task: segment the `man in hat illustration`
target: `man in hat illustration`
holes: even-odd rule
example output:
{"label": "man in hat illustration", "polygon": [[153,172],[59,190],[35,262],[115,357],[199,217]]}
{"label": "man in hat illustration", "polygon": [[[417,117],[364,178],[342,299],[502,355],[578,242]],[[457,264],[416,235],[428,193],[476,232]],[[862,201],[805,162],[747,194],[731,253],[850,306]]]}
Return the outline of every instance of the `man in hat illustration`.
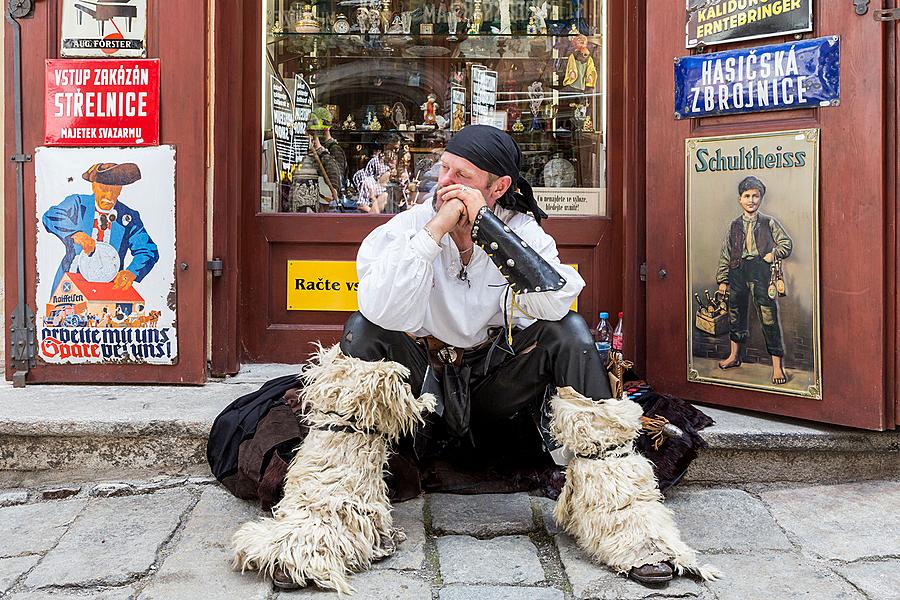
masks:
{"label": "man in hat illustration", "polygon": [[785,384],[788,379],[782,364],[784,349],[776,299],[768,293],[772,262],[788,258],[791,254],[793,243],[783,226],[774,218],[759,211],[766,193],[766,185],[759,179],[749,175],[738,184],[738,201],[743,213],[731,222],[721,250],[716,276],[720,294],[728,293],[728,304],[730,331],[730,354],[717,364],[723,370],[740,367],[742,363],[742,350],[749,336],[748,319],[750,301],[756,307],[767,349],[772,359],[773,370],[771,382],[776,385]]}
{"label": "man in hat illustration", "polygon": [[[96,163],[82,174],[82,178],[91,183],[92,194],[74,194],[67,197],[60,203],[48,209],[41,220],[48,231],[58,237],[65,245],[65,254],[61,262],[51,289],[55,290],[64,274],[70,271],[74,258],[84,252],[89,256],[93,253],[98,242],[109,243],[119,254],[119,270],[112,279],[115,289],[128,290],[135,281],[140,282],[150,271],[159,259],[158,248],[144,227],[139,213],[118,200],[123,187],[139,180],[142,176],[139,167],[133,163]],[[125,266],[126,255],[130,251],[131,261]]]}

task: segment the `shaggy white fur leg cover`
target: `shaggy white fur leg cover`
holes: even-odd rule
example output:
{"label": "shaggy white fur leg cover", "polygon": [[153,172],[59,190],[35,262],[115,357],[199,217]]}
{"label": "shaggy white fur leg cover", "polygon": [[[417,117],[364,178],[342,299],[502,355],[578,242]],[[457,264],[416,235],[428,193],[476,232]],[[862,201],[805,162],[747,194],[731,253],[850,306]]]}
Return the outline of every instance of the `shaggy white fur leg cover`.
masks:
{"label": "shaggy white fur leg cover", "polygon": [[414,399],[407,383],[408,370],[398,363],[365,361],[345,356],[336,347],[320,349],[303,373],[304,384],[302,399],[311,429],[292,461],[286,474],[283,499],[273,508],[273,517],[245,524],[234,534],[235,568],[261,571],[270,577],[278,567],[298,584],[336,590],[341,594],[353,594],[347,575],[367,569],[373,561],[391,555],[396,544],[406,539],[400,530],[393,530],[391,511],[383,476],[389,444],[422,422],[422,412],[434,409],[434,398],[429,395]]}
{"label": "shaggy white fur leg cover", "polygon": [[722,574],[712,565],[699,565],[695,551],[682,541],[671,511],[663,505],[650,461],[634,450],[633,441],[640,433],[642,409],[632,401],[611,399],[590,400],[569,387],[558,389],[558,395],[552,399],[553,419],[552,430],[557,440],[575,455],[567,469],[565,485],[555,507],[555,519],[592,558],[620,572],[627,572],[633,567],[665,561],[670,562],[679,575],[686,571],[707,580],[717,580]]}

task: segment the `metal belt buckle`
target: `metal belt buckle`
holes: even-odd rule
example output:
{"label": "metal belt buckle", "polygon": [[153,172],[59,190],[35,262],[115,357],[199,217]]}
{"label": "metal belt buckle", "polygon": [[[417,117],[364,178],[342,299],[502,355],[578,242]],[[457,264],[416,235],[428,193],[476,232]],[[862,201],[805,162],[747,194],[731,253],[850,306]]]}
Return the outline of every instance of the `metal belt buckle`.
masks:
{"label": "metal belt buckle", "polygon": [[456,362],[458,356],[457,352],[455,348],[450,346],[445,346],[438,351],[438,356],[443,363],[447,364],[451,364]]}

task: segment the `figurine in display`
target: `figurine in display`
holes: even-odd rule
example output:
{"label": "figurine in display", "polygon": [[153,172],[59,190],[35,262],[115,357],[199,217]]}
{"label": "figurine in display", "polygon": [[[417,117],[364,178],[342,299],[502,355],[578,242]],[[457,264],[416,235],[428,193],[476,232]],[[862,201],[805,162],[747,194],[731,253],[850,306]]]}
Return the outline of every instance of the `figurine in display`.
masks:
{"label": "figurine in display", "polygon": [[573,108],[573,117],[574,129],[582,129],[583,125],[587,116],[587,104],[583,103],[573,103],[569,105]]}
{"label": "figurine in display", "polygon": [[364,34],[368,32],[369,28],[369,10],[364,7],[359,7],[356,12],[356,18],[360,33]]}
{"label": "figurine in display", "polygon": [[455,104],[451,123],[451,131],[458,131],[462,129],[465,125],[465,118],[464,109],[463,105],[459,104]]}
{"label": "figurine in display", "polygon": [[407,36],[410,36],[411,31],[412,19],[412,11],[403,11],[401,14],[402,33]]}
{"label": "figurine in display", "polygon": [[541,81],[534,81],[528,87],[529,106],[530,106],[532,117],[531,131],[539,131],[541,128],[539,119],[540,109],[544,99],[544,93]]}
{"label": "figurine in display", "polygon": [[376,131],[381,129],[381,126],[376,114],[375,108],[370,106],[371,107],[367,107],[365,117],[362,124],[362,129],[368,131]]}
{"label": "figurine in display", "polygon": [[381,30],[379,26],[379,17],[378,13],[374,11],[370,11],[369,25],[369,29],[368,33],[376,35],[381,33]]}
{"label": "figurine in display", "polygon": [[387,31],[387,33],[392,34],[400,34],[404,33],[403,28],[402,20],[400,15],[396,15],[394,18]]}
{"label": "figurine in display", "polygon": [[512,132],[520,133],[525,131],[525,126],[521,119],[521,116],[517,116],[513,125],[512,126]]}
{"label": "figurine in display", "polygon": [[580,32],[578,28],[578,26],[577,21],[572,21],[570,28],[569,35],[578,35]]}
{"label": "figurine in display", "polygon": [[391,107],[385,104],[379,106],[380,119],[383,129],[396,129],[396,125],[393,121]]}
{"label": "figurine in display", "polygon": [[581,33],[572,38],[573,49],[567,60],[563,85],[578,91],[583,91],[588,88],[593,88],[596,84],[598,73],[590,53],[588,38]]}
{"label": "figurine in display", "polygon": [[301,19],[297,21],[295,29],[298,33],[319,33],[322,28],[314,16],[313,11],[311,6],[307,4],[304,6]]}
{"label": "figurine in display", "polygon": [[480,32],[483,22],[483,13],[481,3],[480,1],[476,1],[472,19],[469,20],[469,26],[467,32],[470,35],[478,34]]}
{"label": "figurine in display", "polygon": [[432,92],[427,95],[426,101],[420,107],[423,111],[423,121],[422,125],[428,128],[436,128],[438,123],[436,116],[439,105],[436,97]]}
{"label": "figurine in display", "polygon": [[534,16],[530,17],[528,25],[526,30],[528,35],[537,35],[538,31]]}
{"label": "figurine in display", "polygon": [[397,130],[406,131],[408,126],[407,108],[399,101],[394,103],[392,110],[392,120]]}
{"label": "figurine in display", "polygon": [[535,23],[536,33],[543,35],[548,33],[546,21],[549,11],[548,2],[543,2],[539,8],[534,5],[529,7],[529,11],[532,13]]}
{"label": "figurine in display", "polygon": [[594,127],[592,121],[591,115],[586,115],[582,128],[582,132],[594,132]]}
{"label": "figurine in display", "polygon": [[379,17],[381,25],[381,30],[388,34],[391,23],[391,0],[382,0],[382,5]]}
{"label": "figurine in display", "polygon": [[457,28],[459,21],[459,13],[454,5],[448,13],[447,17],[448,19],[448,30],[449,34],[448,41],[454,41],[458,40],[456,34]]}
{"label": "figurine in display", "polygon": [[345,120],[342,125],[342,129],[346,131],[356,131],[357,126],[353,118],[352,114],[348,114]]}
{"label": "figurine in display", "polygon": [[448,22],[449,14],[448,6],[445,0],[441,0],[438,7],[437,12],[435,23],[439,23]]}
{"label": "figurine in display", "polygon": [[511,35],[511,0],[500,0],[499,4],[500,16],[500,28],[499,33],[502,35]]}

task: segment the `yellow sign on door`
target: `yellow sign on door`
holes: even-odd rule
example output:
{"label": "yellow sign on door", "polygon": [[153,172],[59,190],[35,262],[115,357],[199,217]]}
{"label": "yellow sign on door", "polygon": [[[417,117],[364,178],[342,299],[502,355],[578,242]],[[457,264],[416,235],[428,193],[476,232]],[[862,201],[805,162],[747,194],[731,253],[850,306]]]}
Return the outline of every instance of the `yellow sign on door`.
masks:
{"label": "yellow sign on door", "polygon": [[323,261],[289,260],[287,264],[287,310],[316,311],[330,311],[353,312],[358,309],[357,298],[358,280],[355,261]]}
{"label": "yellow sign on door", "polygon": [[[355,261],[323,261],[289,260],[287,264],[287,310],[310,311],[328,311],[353,312],[358,310],[357,297],[358,280]],[[577,298],[570,309],[577,311],[578,302]],[[572,265],[578,271],[578,264]]]}

